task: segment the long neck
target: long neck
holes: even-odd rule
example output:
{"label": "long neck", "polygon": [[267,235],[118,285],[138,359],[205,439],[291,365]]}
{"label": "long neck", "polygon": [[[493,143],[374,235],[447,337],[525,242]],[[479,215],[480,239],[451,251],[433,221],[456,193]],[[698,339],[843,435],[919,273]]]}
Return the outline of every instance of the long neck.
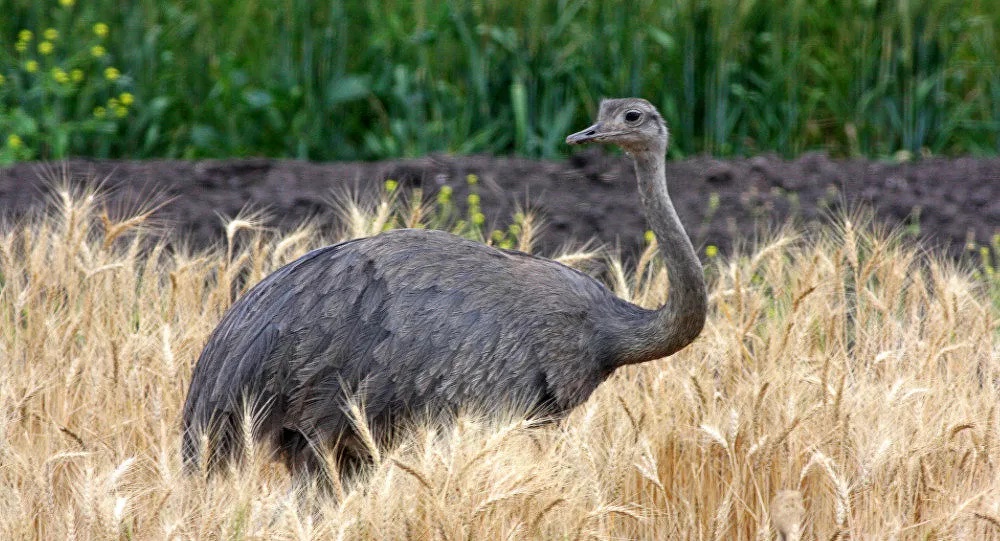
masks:
{"label": "long neck", "polygon": [[677,215],[667,190],[663,150],[645,150],[633,154],[639,189],[647,219],[655,236],[668,273],[669,289],[666,303],[638,326],[624,333],[619,343],[619,364],[634,364],[668,356],[692,342],[702,330],[707,316],[707,296],[703,271],[692,244]]}

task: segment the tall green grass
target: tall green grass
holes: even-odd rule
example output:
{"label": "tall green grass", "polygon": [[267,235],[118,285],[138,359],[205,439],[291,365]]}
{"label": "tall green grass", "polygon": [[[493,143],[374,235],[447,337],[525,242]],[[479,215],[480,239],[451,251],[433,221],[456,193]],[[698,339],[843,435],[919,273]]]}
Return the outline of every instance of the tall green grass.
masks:
{"label": "tall green grass", "polygon": [[[99,21],[110,25],[106,49],[137,97],[133,113],[109,129],[94,130],[85,137],[70,135],[66,149],[47,144],[46,133],[22,133],[22,152],[10,159],[57,158],[72,154],[105,157],[188,157],[264,155],[314,159],[367,159],[421,155],[432,151],[513,153],[550,158],[560,153],[562,139],[571,128],[587,122],[602,96],[643,95],[660,107],[673,126],[676,153],[750,154],[769,150],[789,155],[820,147],[836,155],[945,154],[996,154],[1000,149],[1000,11],[987,1],[929,0],[815,2],[803,0],[706,0],[656,1],[516,0],[501,2],[249,0],[245,2],[157,0],[117,1],[0,0],[0,75],[0,129],[17,129],[3,119],[36,114],[28,98],[36,81],[25,76],[23,66],[38,51],[15,52],[18,31],[56,27],[69,39]],[[74,107],[63,107],[66,123],[89,121],[92,111],[68,98]],[[56,44],[73,51],[76,43]]]}

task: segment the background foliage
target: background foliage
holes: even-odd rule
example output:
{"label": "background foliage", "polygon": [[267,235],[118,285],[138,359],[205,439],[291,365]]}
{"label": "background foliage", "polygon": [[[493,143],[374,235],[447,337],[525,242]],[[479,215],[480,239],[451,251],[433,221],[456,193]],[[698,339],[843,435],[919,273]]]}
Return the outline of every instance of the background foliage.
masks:
{"label": "background foliage", "polygon": [[[643,95],[660,107],[673,126],[676,153],[749,154],[770,150],[789,155],[820,147],[838,155],[884,156],[895,153],[996,154],[1000,148],[1000,12],[987,1],[939,0],[880,1],[732,0],[635,1],[519,0],[497,3],[382,1],[249,0],[245,2],[141,0],[124,4],[114,0],[0,0],[0,145],[0,162],[79,155],[102,157],[222,157],[260,155],[327,160],[415,156],[435,151],[515,153],[546,158],[559,154],[564,134],[588,121],[602,96]],[[38,49],[48,28],[59,33],[47,54]],[[66,82],[56,71],[84,70],[84,79]],[[118,114],[123,92],[135,97],[123,116]],[[31,30],[34,40],[19,48],[21,30]],[[105,37],[94,33],[97,22],[109,26]],[[114,81],[104,77],[109,66],[119,71]],[[94,46],[104,47],[104,56],[91,55]]]}

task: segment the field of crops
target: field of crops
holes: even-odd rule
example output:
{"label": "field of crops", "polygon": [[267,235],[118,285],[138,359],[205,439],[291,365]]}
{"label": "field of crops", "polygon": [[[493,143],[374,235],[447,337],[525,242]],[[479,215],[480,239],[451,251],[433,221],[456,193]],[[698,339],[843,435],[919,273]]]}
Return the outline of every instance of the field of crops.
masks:
{"label": "field of crops", "polygon": [[[388,454],[376,453],[373,474],[333,498],[320,496],[254,450],[240,473],[207,480],[181,472],[178,419],[193,361],[242,279],[251,283],[324,241],[311,226],[278,236],[250,216],[231,221],[224,246],[198,254],[143,248],[147,214],[115,219],[103,212],[100,198],[56,192],[47,214],[0,234],[0,394],[3,398],[0,420],[0,538],[21,539],[773,539],[777,530],[798,528],[806,539],[996,539],[1000,532],[1000,443],[997,439],[998,313],[974,278],[857,220],[842,220],[811,239],[784,233],[741,255],[717,259],[709,266],[711,314],[701,338],[673,358],[621,370],[559,426],[532,427],[521,421],[466,419],[450,429],[425,427]],[[369,235],[390,227],[424,224],[453,228],[458,224],[399,201],[361,207],[344,204],[351,224],[343,237]],[[608,285],[623,297],[652,307],[663,302],[667,277],[651,249],[633,272],[612,264]],[[524,217],[503,241],[527,249],[533,234],[532,221]],[[571,253],[560,260],[585,267],[594,254]],[[466,221],[456,232],[476,236]]]}
{"label": "field of crops", "polygon": [[36,158],[56,159],[71,155],[103,157],[231,157],[259,155],[327,160],[417,156],[436,151],[509,153],[555,157],[569,128],[587,122],[602,96],[641,95],[653,101],[670,121],[677,140],[673,153],[752,154],[768,150],[791,156],[817,147],[838,155],[996,154],[1000,149],[1000,12],[989,1],[940,0],[813,2],[802,0],[685,0],[680,2],[555,0],[491,3],[383,1],[254,0],[249,2],[148,0],[124,4],[115,0],[3,0],[0,4],[0,163]]}

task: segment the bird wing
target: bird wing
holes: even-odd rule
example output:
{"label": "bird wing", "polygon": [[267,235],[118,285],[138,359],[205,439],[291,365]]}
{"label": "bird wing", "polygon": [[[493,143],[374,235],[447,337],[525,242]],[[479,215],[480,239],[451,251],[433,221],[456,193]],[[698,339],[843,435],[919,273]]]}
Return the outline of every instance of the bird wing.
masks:
{"label": "bird wing", "polygon": [[236,397],[248,391],[266,401],[272,415],[297,429],[337,435],[348,428],[344,411],[346,395],[363,401],[369,420],[388,420],[394,412],[457,406],[471,402],[515,397],[526,402],[541,396],[557,396],[558,377],[589,384],[570,373],[553,375],[545,371],[545,360],[578,357],[587,371],[586,357],[593,357],[595,329],[588,315],[592,304],[610,294],[590,277],[556,263],[518,252],[505,252],[439,232],[404,230],[316,250],[269,276],[235,304],[217,328],[199,360],[188,398],[193,410],[207,412],[240,407]]}
{"label": "bird wing", "polygon": [[287,371],[276,370],[273,361],[279,346],[287,337],[290,308],[299,301],[315,298],[318,291],[311,291],[307,283],[296,278],[303,268],[308,268],[317,260],[321,260],[339,252],[350,253],[349,247],[355,240],[315,250],[274,272],[242,296],[226,313],[210,337],[197,362],[192,377],[184,410],[185,427],[204,427],[212,417],[237,412],[244,397],[260,394],[264,387],[280,387],[282,377],[287,378]]}

